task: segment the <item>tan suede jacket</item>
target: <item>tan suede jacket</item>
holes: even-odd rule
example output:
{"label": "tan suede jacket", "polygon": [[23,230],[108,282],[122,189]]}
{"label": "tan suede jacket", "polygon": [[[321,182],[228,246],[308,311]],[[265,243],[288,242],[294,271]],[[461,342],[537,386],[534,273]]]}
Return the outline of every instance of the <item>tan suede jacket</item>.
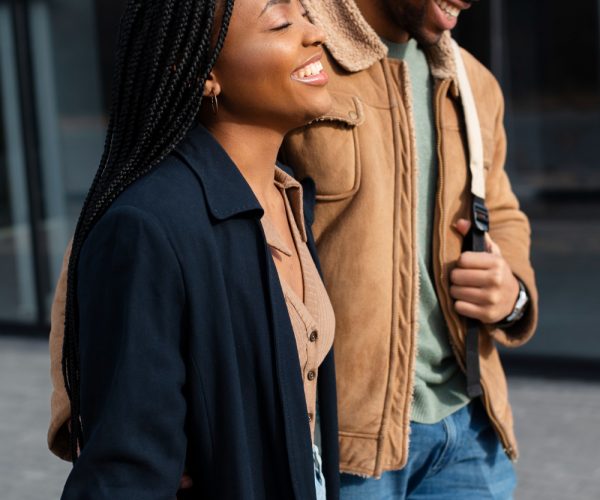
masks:
{"label": "tan suede jacket", "polygon": [[[341,471],[377,477],[385,471],[403,468],[407,459],[418,319],[418,276],[415,222],[417,175],[408,77],[403,63],[386,59],[386,48],[360,14],[353,0],[303,0],[312,20],[328,33],[328,69],[335,106],[327,116],[290,136],[284,146],[283,157],[302,176],[314,177],[318,191],[315,230],[326,282],[336,314],[336,360],[340,425]],[[501,91],[493,76],[467,52],[463,53],[477,105],[482,129],[487,180],[487,201],[491,214],[491,237],[497,242],[516,276],[526,284],[531,300],[527,316],[509,332],[491,329],[481,332],[481,371],[485,406],[509,456],[516,458],[517,452],[506,382],[494,342],[517,347],[532,336],[537,319],[537,290],[529,259],[530,229],[526,216],[521,212],[504,169],[506,144],[503,123],[503,101]],[[459,365],[464,366],[464,321],[454,313],[449,291],[448,274],[461,252],[461,238],[452,228],[452,222],[469,215],[469,180],[465,152],[464,126],[448,35],[427,54],[436,83],[435,100],[440,177],[435,215],[434,256],[436,287]],[[49,447],[61,457],[68,458],[65,425],[69,412],[60,363],[64,317],[65,278],[64,271],[57,289],[52,318],[51,349],[53,383],[52,414],[48,437]]]}
{"label": "tan suede jacket", "polygon": [[[351,0],[308,0],[304,1],[313,21],[328,33],[328,69],[334,108],[326,117],[290,135],[284,147],[283,158],[301,178],[308,175],[316,181],[318,199],[314,228],[325,280],[336,314],[336,336],[335,345],[339,408],[341,471],[377,477],[385,471],[403,468],[407,459],[418,320],[418,281],[416,221],[417,174],[409,79],[404,63],[386,59],[386,49]],[[491,234],[517,277],[526,285],[531,299],[527,316],[509,331],[490,328],[480,333],[480,364],[485,406],[509,456],[516,459],[517,451],[505,377],[494,342],[516,347],[530,338],[535,329],[537,313],[537,290],[529,258],[530,228],[526,216],[521,212],[504,169],[506,147],[502,93],[494,77],[466,51],[462,53],[476,102],[483,135],[488,209],[491,214]],[[435,283],[457,361],[464,368],[465,321],[455,313],[449,291],[449,273],[461,252],[462,239],[451,226],[458,218],[470,218],[470,180],[465,147],[465,130],[448,33],[428,54],[435,85],[434,102],[438,142],[439,177],[433,241]]]}

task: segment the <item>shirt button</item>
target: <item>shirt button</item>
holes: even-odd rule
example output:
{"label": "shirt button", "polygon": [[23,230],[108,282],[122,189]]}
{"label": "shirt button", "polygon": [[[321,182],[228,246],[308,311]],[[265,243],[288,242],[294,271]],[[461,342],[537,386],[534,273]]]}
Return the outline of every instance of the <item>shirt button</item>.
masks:
{"label": "shirt button", "polygon": [[316,378],[316,374],[314,370],[310,370],[307,375],[307,377],[309,381],[312,381]]}
{"label": "shirt button", "polygon": [[314,331],[312,331],[309,336],[309,341],[311,342],[315,342],[318,338],[318,334],[316,330]]}
{"label": "shirt button", "polygon": [[308,421],[311,422],[312,422],[313,418],[313,414],[312,413],[308,413]]}

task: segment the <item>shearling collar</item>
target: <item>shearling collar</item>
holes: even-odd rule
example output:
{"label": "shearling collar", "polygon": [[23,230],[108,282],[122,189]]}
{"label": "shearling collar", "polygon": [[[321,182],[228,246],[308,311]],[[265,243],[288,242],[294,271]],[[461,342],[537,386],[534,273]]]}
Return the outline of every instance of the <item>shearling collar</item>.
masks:
{"label": "shearling collar", "polygon": [[[338,64],[348,71],[353,72],[363,71],[387,55],[387,48],[381,41],[377,34],[364,18],[354,0],[302,0],[311,20],[327,33],[326,47]],[[455,78],[456,71],[453,59],[450,33],[446,32],[437,44],[426,50],[432,74],[435,78],[442,79]]]}

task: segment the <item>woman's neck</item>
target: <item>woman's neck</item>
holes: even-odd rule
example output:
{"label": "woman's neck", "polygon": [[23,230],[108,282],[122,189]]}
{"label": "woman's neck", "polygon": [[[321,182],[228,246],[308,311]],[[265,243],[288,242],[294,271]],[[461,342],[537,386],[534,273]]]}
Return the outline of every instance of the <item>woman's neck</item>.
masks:
{"label": "woman's neck", "polygon": [[275,166],[278,153],[284,138],[284,134],[278,131],[258,126],[228,122],[213,122],[204,125],[211,133],[232,159],[249,185],[263,207],[268,203],[273,193]]}

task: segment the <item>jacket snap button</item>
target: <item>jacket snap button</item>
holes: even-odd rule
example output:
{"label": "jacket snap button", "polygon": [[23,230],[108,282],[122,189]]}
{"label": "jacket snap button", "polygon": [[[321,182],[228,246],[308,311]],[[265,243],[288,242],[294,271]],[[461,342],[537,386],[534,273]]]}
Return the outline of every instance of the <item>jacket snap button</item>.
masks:
{"label": "jacket snap button", "polygon": [[316,373],[312,370],[308,372],[307,377],[309,381],[313,381],[316,377]]}
{"label": "jacket snap button", "polygon": [[310,333],[309,340],[310,342],[314,342],[318,339],[318,335],[317,331],[313,331]]}

